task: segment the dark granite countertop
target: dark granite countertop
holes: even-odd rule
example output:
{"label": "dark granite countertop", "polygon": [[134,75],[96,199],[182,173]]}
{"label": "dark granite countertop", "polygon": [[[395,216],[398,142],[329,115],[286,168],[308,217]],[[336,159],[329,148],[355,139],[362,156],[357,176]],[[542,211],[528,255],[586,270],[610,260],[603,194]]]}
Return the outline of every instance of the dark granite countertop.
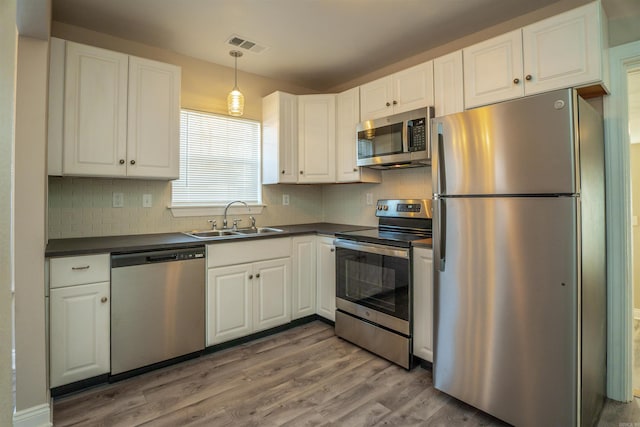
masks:
{"label": "dark granite countertop", "polygon": [[232,241],[283,237],[287,236],[307,234],[316,234],[333,235],[338,232],[359,230],[373,227],[343,224],[324,223],[312,223],[308,224],[284,225],[273,226],[284,230],[284,232],[274,234],[226,236],[213,239],[198,239],[179,232],[171,233],[107,236],[59,239],[51,239],[47,245],[45,252],[45,257],[54,257],[80,255],[99,253],[118,253],[171,248],[181,248],[207,244],[214,244]]}

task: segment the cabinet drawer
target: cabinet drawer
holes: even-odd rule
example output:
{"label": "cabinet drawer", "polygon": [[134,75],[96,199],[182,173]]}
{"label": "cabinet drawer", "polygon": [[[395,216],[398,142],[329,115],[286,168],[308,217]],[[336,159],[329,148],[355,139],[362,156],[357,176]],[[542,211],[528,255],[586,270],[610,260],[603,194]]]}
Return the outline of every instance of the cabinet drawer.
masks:
{"label": "cabinet drawer", "polygon": [[239,242],[228,242],[213,244],[207,246],[207,266],[208,268],[247,263],[271,259],[289,257],[291,254],[291,239],[288,237],[284,238],[264,239],[258,239]]}
{"label": "cabinet drawer", "polygon": [[98,254],[92,255],[72,257],[52,258],[50,261],[50,288],[57,288],[74,285],[110,281],[110,254]]}

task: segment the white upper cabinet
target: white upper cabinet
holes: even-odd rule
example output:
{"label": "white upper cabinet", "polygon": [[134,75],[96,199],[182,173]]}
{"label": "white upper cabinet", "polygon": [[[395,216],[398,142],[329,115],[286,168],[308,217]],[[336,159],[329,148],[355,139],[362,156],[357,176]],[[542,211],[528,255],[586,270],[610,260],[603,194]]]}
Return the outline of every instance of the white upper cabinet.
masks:
{"label": "white upper cabinet", "polygon": [[[524,96],[522,50],[522,40],[521,29],[508,33],[463,49],[464,63],[464,100],[466,109],[499,101]],[[436,111],[436,116],[441,114]]]}
{"label": "white upper cabinet", "polygon": [[181,72],[179,67],[76,43],[53,39],[51,45],[49,95],[49,174],[106,177],[136,177],[158,179],[176,179],[179,174],[179,120]]}
{"label": "white upper cabinet", "polygon": [[381,172],[367,168],[362,168],[357,166],[357,157],[356,153],[357,149],[356,127],[360,119],[360,111],[359,88],[356,87],[336,95],[337,128],[336,135],[336,182],[372,182],[377,183],[381,182]]}
{"label": "white upper cabinet", "polygon": [[130,56],[129,63],[129,90],[128,94],[127,175],[134,177],[154,177],[179,178],[180,87],[181,68],[159,62]]}
{"label": "white upper cabinet", "polygon": [[360,120],[363,121],[382,117],[432,105],[434,101],[433,86],[433,62],[429,61],[360,86]]}
{"label": "white upper cabinet", "polygon": [[605,41],[607,36],[603,31],[603,15],[600,3],[594,2],[523,28],[523,38],[525,89],[526,95],[549,91],[557,88],[577,86],[603,81],[607,85],[602,52],[606,47]]}
{"label": "white upper cabinet", "polygon": [[605,18],[599,2],[594,2],[530,25],[522,29],[485,41],[464,49],[464,90],[465,109],[542,92],[569,87],[578,87],[593,84],[600,84],[606,90],[607,79]]}
{"label": "white upper cabinet", "polygon": [[335,94],[327,95],[304,95],[298,96],[298,162],[299,172],[298,183],[331,183],[336,181],[335,166],[335,148],[336,126]]}
{"label": "white upper cabinet", "polygon": [[262,184],[294,183],[298,182],[298,117],[297,96],[283,92],[277,91],[263,98],[262,113],[263,162],[262,179]]}
{"label": "white upper cabinet", "polygon": [[434,59],[434,98],[435,116],[441,116],[464,111],[463,72],[463,64],[462,51],[460,50],[450,54]]}
{"label": "white upper cabinet", "polygon": [[62,173],[70,175],[121,176],[125,175],[126,165],[119,163],[126,159],[127,127],[127,90],[128,56],[123,54],[67,41],[64,80],[64,116]]}

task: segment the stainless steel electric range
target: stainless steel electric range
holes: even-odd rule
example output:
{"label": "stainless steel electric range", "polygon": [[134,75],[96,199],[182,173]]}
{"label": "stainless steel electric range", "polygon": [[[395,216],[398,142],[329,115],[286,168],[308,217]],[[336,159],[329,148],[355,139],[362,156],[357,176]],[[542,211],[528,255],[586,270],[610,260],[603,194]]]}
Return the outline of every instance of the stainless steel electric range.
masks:
{"label": "stainless steel electric range", "polygon": [[378,200],[375,211],[379,224],[377,228],[336,234],[336,309],[335,331],[338,336],[381,356],[407,369],[412,368],[412,248],[413,242],[431,237],[431,200],[419,199],[403,199],[399,200]]}

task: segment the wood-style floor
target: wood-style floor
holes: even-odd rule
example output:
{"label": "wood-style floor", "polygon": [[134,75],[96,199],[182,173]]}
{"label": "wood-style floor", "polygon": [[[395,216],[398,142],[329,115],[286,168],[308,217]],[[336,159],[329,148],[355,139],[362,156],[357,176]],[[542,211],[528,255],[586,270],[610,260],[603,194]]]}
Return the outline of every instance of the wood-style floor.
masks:
{"label": "wood-style floor", "polygon": [[[267,426],[503,426],[502,422],[433,389],[431,370],[416,368],[409,372],[336,337],[331,327],[321,322],[313,322],[269,337],[113,384],[102,386],[55,400],[53,408],[55,426]],[[600,422],[601,426],[613,426],[640,421],[640,407],[637,400],[627,405],[608,402]]]}

